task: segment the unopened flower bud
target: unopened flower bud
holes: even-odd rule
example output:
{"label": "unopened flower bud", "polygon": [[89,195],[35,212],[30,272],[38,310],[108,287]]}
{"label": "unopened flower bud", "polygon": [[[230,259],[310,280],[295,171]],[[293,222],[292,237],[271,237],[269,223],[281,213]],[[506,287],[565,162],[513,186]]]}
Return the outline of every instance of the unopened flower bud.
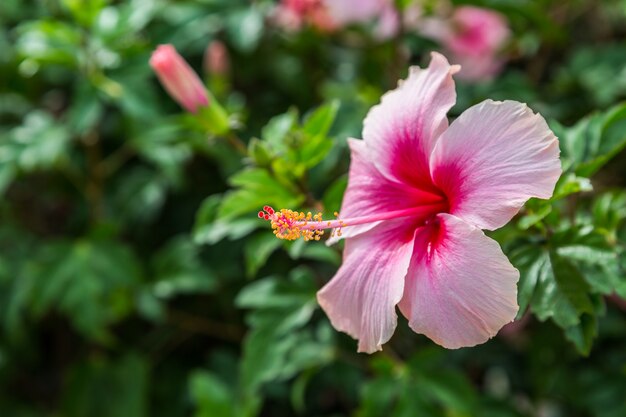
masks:
{"label": "unopened flower bud", "polygon": [[172,98],[188,111],[194,113],[201,107],[207,107],[209,104],[209,97],[206,89],[202,82],[198,76],[189,65],[178,53],[172,45],[168,44],[158,46],[151,56],[150,64],[163,86]]}

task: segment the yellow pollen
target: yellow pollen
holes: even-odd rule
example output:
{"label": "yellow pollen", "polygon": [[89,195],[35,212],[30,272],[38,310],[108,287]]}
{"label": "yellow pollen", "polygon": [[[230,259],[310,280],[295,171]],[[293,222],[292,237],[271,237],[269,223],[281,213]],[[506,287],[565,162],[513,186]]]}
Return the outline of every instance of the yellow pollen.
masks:
{"label": "yellow pollen", "polygon": [[322,230],[305,228],[309,222],[322,222],[322,213],[318,213],[314,215],[310,212],[298,212],[287,209],[281,209],[272,216],[271,221],[271,226],[277,238],[285,240],[294,240],[302,238],[306,241],[313,240],[319,240],[325,231]]}

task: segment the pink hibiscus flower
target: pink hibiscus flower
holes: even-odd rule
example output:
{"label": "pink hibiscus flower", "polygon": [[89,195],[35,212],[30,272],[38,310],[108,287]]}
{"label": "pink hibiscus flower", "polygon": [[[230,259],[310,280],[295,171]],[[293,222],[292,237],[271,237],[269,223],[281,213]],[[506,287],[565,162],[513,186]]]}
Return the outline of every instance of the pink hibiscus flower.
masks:
{"label": "pink hibiscus flower", "polygon": [[348,185],[341,208],[341,220],[328,221],[287,210],[275,212],[269,207],[258,215],[271,221],[276,235],[281,238],[319,239],[323,228],[339,227],[331,241],[346,238],[343,263],[333,278],[318,294],[318,300],[334,327],[358,340],[358,350],[369,353],[378,350],[391,338],[397,323],[396,305],[407,318],[411,328],[449,349],[481,344],[495,335],[502,326],[513,320],[518,310],[516,289],[519,273],[510,263],[496,242],[485,235],[481,229],[494,230],[506,224],[530,197],[549,198],[561,173],[558,142],[543,118],[521,103],[512,101],[498,102],[488,100],[468,109],[449,126],[446,115],[456,98],[453,76],[460,68],[450,65],[442,55],[434,53],[427,69],[412,68],[409,77],[396,89],[383,96],[381,103],[371,109],[364,123],[363,140],[349,140],[352,156]]}
{"label": "pink hibiscus flower", "polygon": [[329,15],[334,22],[339,26],[344,26],[355,23],[367,23],[372,21],[376,21],[376,25],[374,29],[374,36],[381,41],[395,36],[399,28],[399,16],[392,0],[324,0]]}
{"label": "pink hibiscus flower", "polygon": [[345,26],[356,23],[367,23],[375,21],[374,36],[381,41],[391,38],[396,34],[399,28],[399,17],[393,2],[388,0],[281,0],[274,13],[274,21],[288,31],[298,31],[307,23],[324,32],[331,32]]}
{"label": "pink hibiscus flower", "polygon": [[340,25],[346,25],[352,23],[360,23],[369,21],[381,15],[384,9],[392,3],[390,0],[361,0],[357,1],[353,0],[323,0],[333,19]]}
{"label": "pink hibiscus flower", "polygon": [[459,73],[459,77],[471,81],[477,81],[491,78],[497,74],[504,64],[504,59],[500,56],[501,50],[510,38],[510,32],[506,18],[499,13],[492,10],[470,6],[462,6],[455,9],[450,19],[435,18],[425,19],[419,25],[421,33],[441,42],[449,54],[453,62],[461,64],[463,70]]}

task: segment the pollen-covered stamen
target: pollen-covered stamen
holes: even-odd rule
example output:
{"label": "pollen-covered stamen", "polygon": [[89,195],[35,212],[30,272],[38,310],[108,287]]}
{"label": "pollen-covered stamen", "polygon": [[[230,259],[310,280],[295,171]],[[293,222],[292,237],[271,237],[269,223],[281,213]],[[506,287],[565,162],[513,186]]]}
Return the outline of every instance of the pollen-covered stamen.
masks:
{"label": "pollen-covered stamen", "polygon": [[322,221],[322,214],[318,213],[314,215],[310,212],[306,213],[293,211],[288,209],[282,209],[276,213],[271,206],[264,206],[263,211],[259,211],[258,216],[260,218],[271,221],[273,232],[279,239],[290,240],[294,240],[302,238],[306,241],[313,240],[319,240],[324,233],[322,229],[308,227],[310,222],[318,223]]}
{"label": "pollen-covered stamen", "polygon": [[[321,212],[315,215],[311,213],[297,212],[287,209],[282,209],[276,213],[270,206],[265,206],[263,212],[259,212],[259,217],[270,221],[275,234],[279,239],[294,240],[302,237],[306,240],[320,240],[324,229],[334,229],[330,236],[341,236],[342,228],[393,219],[431,216],[439,212],[444,212],[447,207],[447,202],[438,202],[431,204],[418,206],[406,209],[384,212],[376,212],[372,215],[349,218],[345,219],[323,220]],[[340,214],[335,212],[337,218]]]}

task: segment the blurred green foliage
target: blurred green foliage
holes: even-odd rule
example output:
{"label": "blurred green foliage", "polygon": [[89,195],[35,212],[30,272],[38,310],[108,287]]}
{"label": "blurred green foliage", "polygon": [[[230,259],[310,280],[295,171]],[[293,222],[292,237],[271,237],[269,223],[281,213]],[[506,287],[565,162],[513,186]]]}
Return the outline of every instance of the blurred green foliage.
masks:
{"label": "blurred green foliage", "polygon": [[[484,346],[453,351],[441,349],[402,323],[384,351],[371,356],[357,354],[353,340],[335,331],[316,305],[315,294],[341,263],[340,249],[319,242],[277,241],[255,212],[265,205],[335,212],[341,204],[349,161],[346,137],[359,137],[365,112],[415,64],[424,64],[429,51],[440,47],[409,30],[389,41],[378,41],[364,28],[352,27],[330,35],[308,28],[291,34],[272,24],[273,0],[2,0],[0,7],[0,341],[0,416],[143,417],[355,416],[359,417],[452,416],[620,417],[626,415],[626,325],[625,224],[626,68],[626,2],[622,0],[524,0],[453,1],[493,8],[507,16],[514,36],[508,51],[512,59],[497,79],[477,84],[458,83],[458,101],[452,116],[484,98],[521,100],[546,116],[560,140],[564,173],[551,200],[531,200],[513,222],[492,234],[522,273],[519,285],[520,318]],[[183,113],[158,85],[147,61],[159,43],[173,43],[205,79],[230,115],[234,132],[223,137],[207,135],[192,116]],[[201,71],[204,50],[212,39],[226,43],[232,70],[220,76]]]}

